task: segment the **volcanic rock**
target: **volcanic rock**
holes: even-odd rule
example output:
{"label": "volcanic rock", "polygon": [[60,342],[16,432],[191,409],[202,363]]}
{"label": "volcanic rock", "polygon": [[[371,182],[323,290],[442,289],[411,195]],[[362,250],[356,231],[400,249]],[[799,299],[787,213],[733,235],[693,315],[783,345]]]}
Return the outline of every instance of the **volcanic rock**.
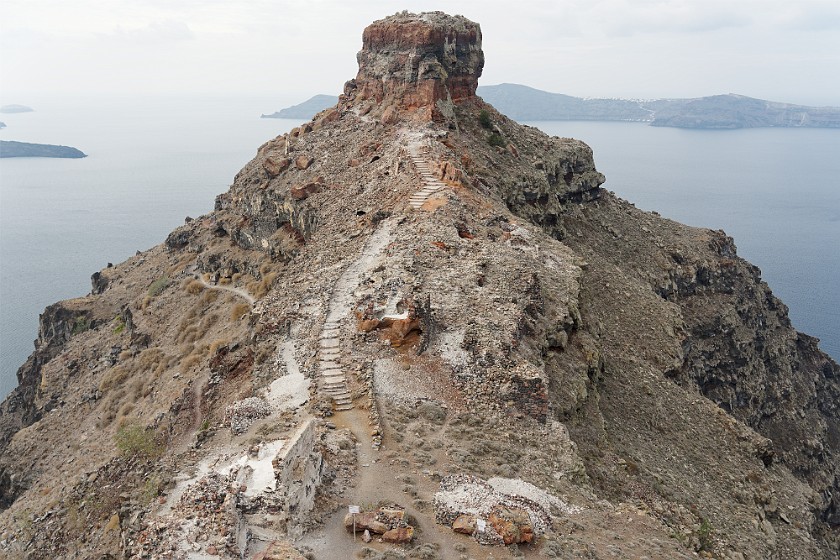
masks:
{"label": "volcanic rock", "polygon": [[[221,558],[253,557],[270,540],[302,542],[316,550],[324,531],[344,533],[331,513],[350,503],[377,503],[409,496],[424,533],[415,556],[431,557],[430,543],[451,539],[455,521],[482,544],[543,543],[531,553],[534,557],[684,559],[698,557],[838,560],[840,513],[840,366],[819,350],[818,341],[793,329],[784,306],[723,232],[688,227],[641,210],[604,189],[589,146],[515,123],[473,94],[484,61],[478,24],[438,13],[403,13],[375,22],[364,33],[359,72],[333,109],[262,146],[208,213],[180,226],[168,241],[99,273],[91,295],[49,306],[42,315],[35,352],[17,373],[21,385],[0,405],[0,546],[8,557],[183,558],[214,548]],[[357,514],[357,528],[402,543],[413,536],[401,508]]]}

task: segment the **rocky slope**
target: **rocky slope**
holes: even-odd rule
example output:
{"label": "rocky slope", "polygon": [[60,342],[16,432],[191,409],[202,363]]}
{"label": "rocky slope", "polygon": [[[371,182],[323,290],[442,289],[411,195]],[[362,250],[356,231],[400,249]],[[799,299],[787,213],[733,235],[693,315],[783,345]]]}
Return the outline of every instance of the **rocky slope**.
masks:
{"label": "rocky slope", "polygon": [[[94,275],[91,295],[51,306],[42,316],[37,350],[18,373],[21,385],[2,405],[0,548],[10,558],[488,558],[692,558],[838,558],[840,368],[808,337],[791,328],[785,309],[724,233],[687,227],[640,210],[600,188],[603,181],[587,145],[518,125],[474,96],[483,61],[480,26],[460,16],[400,13],[366,28],[357,73],[334,108],[260,147],[210,214],[187,222],[159,246]],[[346,532],[344,514],[349,504],[359,505],[367,535]]]}

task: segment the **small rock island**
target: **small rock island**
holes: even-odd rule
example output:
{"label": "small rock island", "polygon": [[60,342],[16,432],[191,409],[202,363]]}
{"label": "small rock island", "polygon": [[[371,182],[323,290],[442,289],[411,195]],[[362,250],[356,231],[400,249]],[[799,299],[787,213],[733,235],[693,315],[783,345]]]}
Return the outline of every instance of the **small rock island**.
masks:
{"label": "small rock island", "polygon": [[8,114],[30,112],[35,111],[30,107],[22,105],[16,104],[10,104],[8,105],[0,106],[0,113],[4,113]]}
{"label": "small rock island", "polygon": [[85,153],[73,147],[59,145],[39,144],[0,140],[0,158],[29,157],[66,158],[76,159],[87,157]]}

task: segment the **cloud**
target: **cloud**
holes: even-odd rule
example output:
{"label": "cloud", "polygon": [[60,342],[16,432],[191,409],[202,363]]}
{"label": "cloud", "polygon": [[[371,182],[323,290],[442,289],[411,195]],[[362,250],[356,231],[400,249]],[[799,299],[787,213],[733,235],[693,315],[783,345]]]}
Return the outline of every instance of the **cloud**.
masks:
{"label": "cloud", "polygon": [[644,1],[616,0],[608,0],[593,4],[587,18],[603,30],[606,35],[616,37],[624,37],[636,35],[666,33],[683,34],[706,33],[731,28],[747,27],[754,21],[749,12],[743,10],[743,4],[713,2],[694,2],[686,0],[648,0]]}
{"label": "cloud", "polygon": [[196,36],[184,21],[166,20],[164,21],[154,21],[142,27],[124,27],[120,25],[115,28],[113,32],[106,34],[102,34],[102,38],[122,40],[128,42],[142,44],[167,44],[193,40]]}

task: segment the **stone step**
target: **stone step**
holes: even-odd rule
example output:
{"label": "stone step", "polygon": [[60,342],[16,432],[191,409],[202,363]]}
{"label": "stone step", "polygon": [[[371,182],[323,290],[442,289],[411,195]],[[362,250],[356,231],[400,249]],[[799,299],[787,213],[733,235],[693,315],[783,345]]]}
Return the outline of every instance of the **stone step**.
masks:
{"label": "stone step", "polygon": [[339,345],[339,340],[336,338],[327,338],[319,340],[319,344],[321,348],[337,348]]}
{"label": "stone step", "polygon": [[322,360],[319,364],[319,366],[322,371],[328,369],[341,369],[341,364],[336,361],[330,361]]}
{"label": "stone step", "polygon": [[345,388],[345,389],[336,390],[328,391],[326,392],[335,400],[347,400],[348,402],[352,401],[351,394],[349,390]]}
{"label": "stone step", "polygon": [[335,404],[339,406],[344,405],[351,405],[352,407],[352,401],[349,397],[345,398],[335,398],[334,396],[333,400]]}
{"label": "stone step", "polygon": [[347,393],[349,392],[348,388],[344,382],[336,384],[326,384],[322,386],[322,391],[328,394],[333,395]]}
{"label": "stone step", "polygon": [[319,338],[322,340],[337,338],[338,338],[339,334],[339,329],[334,329],[336,330],[332,330],[322,331]]}
{"label": "stone step", "polygon": [[352,404],[348,404],[344,405],[337,405],[334,407],[336,411],[340,411],[338,412],[350,410],[354,408]]}
{"label": "stone step", "polygon": [[330,383],[339,382],[345,382],[346,378],[343,373],[337,372],[331,371],[333,372],[326,372],[322,373],[322,379],[326,382]]}

